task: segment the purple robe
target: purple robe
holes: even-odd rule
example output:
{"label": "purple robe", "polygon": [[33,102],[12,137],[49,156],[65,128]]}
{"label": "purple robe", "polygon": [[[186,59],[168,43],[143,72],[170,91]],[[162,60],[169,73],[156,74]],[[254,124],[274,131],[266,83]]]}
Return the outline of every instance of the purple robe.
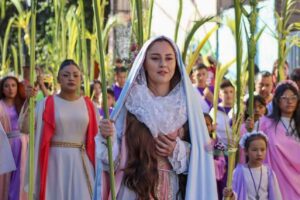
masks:
{"label": "purple robe", "polygon": [[[243,172],[243,165],[239,164],[238,164],[234,171],[233,177],[232,188],[235,193],[236,193],[237,197],[238,200],[246,200],[248,199],[247,192],[247,184],[250,184],[246,182]],[[273,182],[274,177],[273,176],[272,169],[266,166],[267,167],[268,181],[268,200],[275,200],[276,198],[276,194],[274,190],[274,184],[273,186],[274,180]]]}
{"label": "purple robe", "polygon": [[[8,174],[3,174],[0,178],[0,187],[5,188],[6,191],[5,194],[0,189],[0,198],[7,199],[5,198],[12,199],[18,199],[25,194],[22,189],[23,185],[26,159],[27,144],[27,140],[28,136],[20,133],[18,125],[18,114],[15,106],[8,106],[2,101],[0,101],[1,112],[0,115],[2,120],[7,120],[6,124],[1,122],[9,140],[12,152],[16,167],[16,170]],[[4,183],[3,180],[6,176],[10,176],[9,182]]]}
{"label": "purple robe", "polygon": [[[99,113],[101,117],[104,117],[104,109],[102,108],[97,109],[99,110]],[[109,109],[109,116],[113,110],[113,109],[111,106]]]}
{"label": "purple robe", "polygon": [[[204,92],[205,88],[197,87],[197,89],[202,96],[204,96]],[[211,109],[213,106],[212,102],[211,102],[206,98],[205,97],[205,101],[209,107]],[[210,92],[214,93],[214,86],[210,86],[208,87],[210,91]]]}
{"label": "purple robe", "polygon": [[115,84],[113,84],[112,86],[113,92],[114,90],[115,101],[117,101],[120,95],[123,88],[120,87]]}

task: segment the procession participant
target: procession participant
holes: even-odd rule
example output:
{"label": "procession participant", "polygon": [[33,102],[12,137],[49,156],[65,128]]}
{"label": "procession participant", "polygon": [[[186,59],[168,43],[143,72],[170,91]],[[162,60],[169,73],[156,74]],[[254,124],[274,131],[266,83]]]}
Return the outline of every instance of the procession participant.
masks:
{"label": "procession participant", "polygon": [[217,199],[217,196],[212,153],[206,151],[205,147],[210,141],[199,100],[199,95],[192,85],[183,65],[179,50],[173,41],[164,36],[158,36],[146,42],[136,58],[126,83],[111,117],[112,121],[105,119],[100,122],[100,135],[96,137],[97,151],[97,163],[96,190],[94,199],[108,199],[110,190],[108,182],[106,137],[111,135],[113,139],[113,154],[116,170],[115,170],[117,199],[195,199]]}

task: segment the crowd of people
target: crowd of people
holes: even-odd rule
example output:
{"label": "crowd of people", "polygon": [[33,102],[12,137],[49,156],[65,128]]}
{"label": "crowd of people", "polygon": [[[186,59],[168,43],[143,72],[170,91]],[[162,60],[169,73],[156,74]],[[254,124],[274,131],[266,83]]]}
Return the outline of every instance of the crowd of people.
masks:
{"label": "crowd of people", "polygon": [[[29,139],[28,98],[36,98],[35,121],[35,150],[34,170],[35,184],[34,198],[42,200],[107,199],[111,198],[108,161],[107,136],[112,138],[112,154],[115,170],[115,183],[116,199],[158,199],[162,200],[185,199],[221,200],[226,197],[241,200],[287,200],[300,199],[300,161],[296,158],[300,151],[300,68],[294,68],[290,74],[288,63],[285,63],[286,80],[277,83],[277,66],[275,61],[273,72],[257,71],[255,78],[254,115],[250,117],[247,111],[250,102],[245,94],[245,113],[240,132],[240,148],[236,156],[237,161],[233,176],[232,187],[227,187],[228,171],[228,148],[235,117],[235,103],[236,89],[230,80],[224,79],[220,85],[218,106],[214,106],[213,102],[215,90],[214,84],[216,63],[212,58],[208,59],[210,66],[206,66],[202,59],[198,60],[191,74],[187,74],[177,45],[170,39],[164,36],[149,39],[140,50],[130,69],[119,64],[114,68],[115,82],[106,89],[110,119],[105,119],[102,98],[101,81],[95,79],[91,85],[91,93],[89,97],[80,92],[83,77],[78,64],[70,59],[64,60],[59,67],[57,78],[61,90],[51,92],[44,81],[42,70],[36,67],[37,78],[35,86],[29,84],[29,66],[23,66],[23,80],[10,76],[1,77],[0,88],[0,199],[7,200],[28,199],[28,143]],[[212,116],[217,112],[216,119]]]}

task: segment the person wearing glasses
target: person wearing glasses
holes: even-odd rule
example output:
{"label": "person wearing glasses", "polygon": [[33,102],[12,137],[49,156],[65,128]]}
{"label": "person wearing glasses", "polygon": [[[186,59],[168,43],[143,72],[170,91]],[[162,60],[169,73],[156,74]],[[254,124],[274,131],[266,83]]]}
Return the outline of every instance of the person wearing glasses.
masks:
{"label": "person wearing glasses", "polygon": [[300,110],[299,89],[296,83],[290,80],[286,80],[279,83],[276,87],[272,103],[273,107],[272,113],[266,117],[262,117],[260,121],[260,130],[264,132],[269,138],[269,144],[266,157],[266,162],[274,171],[277,176],[283,199],[300,199],[300,160],[297,159],[300,153]]}

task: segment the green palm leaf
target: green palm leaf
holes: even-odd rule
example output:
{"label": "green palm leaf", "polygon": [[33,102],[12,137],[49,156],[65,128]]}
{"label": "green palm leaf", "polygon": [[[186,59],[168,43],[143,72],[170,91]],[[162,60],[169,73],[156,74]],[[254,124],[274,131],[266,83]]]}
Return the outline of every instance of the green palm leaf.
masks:
{"label": "green palm leaf", "polygon": [[214,17],[205,17],[203,18],[198,21],[196,21],[192,28],[189,32],[185,40],[184,45],[182,56],[184,63],[186,62],[187,51],[190,43],[195,33],[201,26],[207,22],[211,21]]}
{"label": "green palm leaf", "polygon": [[175,44],[177,41],[179,28],[182,14],[182,7],[183,1],[181,0],[179,0],[179,7],[177,15],[176,25],[174,38]]}
{"label": "green palm leaf", "polygon": [[187,73],[190,74],[190,71],[191,73],[193,67],[195,64],[201,50],[205,44],[209,39],[212,34],[220,27],[216,26],[210,30],[200,42],[197,47],[195,51],[193,52],[186,68]]}

